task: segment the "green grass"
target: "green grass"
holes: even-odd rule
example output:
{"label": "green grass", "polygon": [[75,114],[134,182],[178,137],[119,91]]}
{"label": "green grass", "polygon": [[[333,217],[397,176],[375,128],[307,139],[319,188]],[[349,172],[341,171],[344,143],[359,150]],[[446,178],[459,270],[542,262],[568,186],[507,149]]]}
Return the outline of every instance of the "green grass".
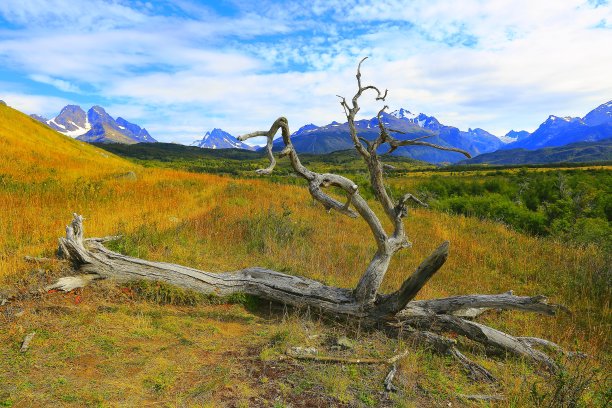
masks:
{"label": "green grass", "polygon": [[[256,180],[250,170],[265,162],[258,158],[241,171],[238,158],[228,168],[249,177],[219,177],[158,168],[174,164],[140,160],[148,168],[118,158],[50,131],[23,117],[23,128],[45,139],[41,150],[59,146],[84,160],[77,162],[36,150],[38,144],[19,132],[19,118],[11,115],[8,149],[0,162],[3,176],[0,186],[0,250],[1,292],[16,295],[0,312],[0,404],[18,406],[338,406],[465,406],[459,394],[503,394],[508,398],[500,406],[533,406],[535,402],[559,401],[558,395],[577,395],[569,386],[598,369],[593,382],[579,392],[578,406],[604,406],[609,395],[610,303],[609,254],[597,244],[579,245],[550,236],[532,236],[487,218],[416,208],[410,211],[406,226],[414,247],[396,254],[383,283],[382,292],[395,291],[415,267],[443,240],[451,240],[451,257],[420,293],[420,299],[478,292],[497,293],[512,289],[522,295],[543,294],[569,307],[573,313],[547,317],[516,312],[500,313],[493,311],[480,317],[484,323],[517,335],[542,337],[590,354],[585,375],[576,362],[563,363],[567,373],[559,378],[540,373],[538,368],[511,356],[490,356],[460,337],[459,348],[501,380],[496,386],[472,382],[452,359],[341,320],[329,321],[312,309],[294,310],[240,294],[227,299],[204,297],[161,283],[100,281],[77,293],[26,294],[72,272],[63,262],[26,263],[24,255],[52,256],[73,210],[85,214],[87,237],[123,233],[123,239],[111,244],[118,251],[152,260],[173,262],[212,272],[260,266],[309,277],[337,287],[353,288],[376,248],[365,222],[326,212],[311,201],[302,181],[290,176],[286,162],[281,160],[277,176]],[[414,169],[414,163],[401,162],[402,170],[390,173],[390,189],[395,196],[405,191],[416,192],[437,173],[442,185],[477,192],[456,197],[512,197],[516,168],[502,171],[440,172]],[[408,348],[408,356],[400,362],[395,382],[400,392],[388,396],[380,392],[389,366],[298,362],[285,357],[287,347],[315,347],[321,355],[386,358]],[[311,160],[312,167],[344,172],[360,184],[364,197],[371,198],[362,164],[347,152]],[[585,174],[567,182],[573,194],[592,187],[596,198],[604,192],[598,175],[580,168]],[[333,350],[330,339],[346,335],[354,345],[352,350]],[[18,352],[25,335],[36,331],[28,352]],[[206,165],[223,169],[223,159],[208,158]],[[559,169],[532,169],[527,174],[547,171],[553,179]],[[176,164],[182,170],[193,160]],[[598,205],[589,205],[589,211],[600,211]]]}

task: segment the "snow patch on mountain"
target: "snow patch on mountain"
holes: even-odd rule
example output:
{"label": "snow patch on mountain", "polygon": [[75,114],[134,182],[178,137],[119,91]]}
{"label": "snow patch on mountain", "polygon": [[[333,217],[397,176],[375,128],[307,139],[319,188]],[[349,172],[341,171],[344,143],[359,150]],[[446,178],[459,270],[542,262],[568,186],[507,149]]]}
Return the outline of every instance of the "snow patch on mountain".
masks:
{"label": "snow patch on mountain", "polygon": [[395,117],[398,119],[404,119],[413,120],[418,116],[407,110],[403,108],[401,108],[398,110],[393,111],[390,115]]}
{"label": "snow patch on mountain", "polygon": [[235,137],[221,129],[216,128],[211,131],[206,132],[202,139],[192,142],[190,146],[213,149],[227,149],[231,148],[249,150],[255,150],[255,147],[248,145],[237,140]]}
{"label": "snow patch on mountain", "polygon": [[156,142],[145,129],[120,117],[113,119],[101,106],[94,106],[86,112],[78,105],[67,105],[62,109],[58,115],[53,118],[48,120],[37,115],[32,115],[33,118],[46,124],[55,130],[70,137],[89,142],[116,142],[123,143]]}

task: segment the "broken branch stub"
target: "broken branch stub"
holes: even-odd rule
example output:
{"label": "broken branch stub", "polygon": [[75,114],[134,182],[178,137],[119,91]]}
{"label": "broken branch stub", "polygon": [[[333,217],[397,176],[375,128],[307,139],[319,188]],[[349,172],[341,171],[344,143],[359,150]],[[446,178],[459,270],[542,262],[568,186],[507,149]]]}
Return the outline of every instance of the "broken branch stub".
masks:
{"label": "broken branch stub", "polygon": [[[273,172],[276,162],[272,149],[275,134],[280,130],[285,146],[279,157],[287,157],[295,173],[307,181],[309,193],[327,209],[332,209],[353,218],[359,217],[367,224],[376,245],[375,254],[354,289],[329,286],[308,278],[288,275],[269,269],[254,267],[226,273],[211,273],[184,266],[161,262],[153,262],[113,252],[104,246],[104,239],[83,239],[83,217],[76,213],[59,244],[59,254],[73,263],[76,270],[86,275],[78,279],[64,280],[52,286],[67,291],[85,285],[97,278],[111,278],[121,281],[142,279],[165,282],[201,293],[225,296],[237,293],[244,293],[280,303],[298,307],[311,306],[325,314],[359,320],[359,324],[396,333],[418,331],[432,335],[420,335],[420,341],[445,345],[441,352],[453,355],[474,378],[493,381],[492,375],[471,361],[456,348],[455,342],[442,336],[444,332],[453,332],[489,347],[507,351],[541,365],[550,370],[556,369],[554,362],[549,356],[534,347],[550,344],[523,337],[514,337],[492,328],[463,318],[462,316],[477,316],[488,308],[519,310],[553,315],[558,306],[547,304],[545,297],[521,297],[508,293],[497,295],[471,295],[429,300],[413,300],[421,289],[445,263],[449,253],[449,242],[444,242],[410,275],[395,293],[380,295],[379,290],[391,261],[395,253],[410,246],[404,224],[407,214],[408,199],[424,205],[409,193],[396,200],[384,184],[383,165],[376,150],[386,143],[393,149],[400,145],[417,145],[469,154],[458,149],[435,145],[415,140],[398,142],[389,134],[379,114],[379,136],[373,141],[362,143],[356,132],[355,117],[360,108],[359,99],[368,90],[376,92],[375,100],[384,100],[387,94],[370,85],[364,86],[361,81],[361,65],[365,59],[359,63],[357,74],[358,90],[350,101],[341,96],[341,103],[347,118],[350,136],[368,170],[375,199],[380,205],[391,226],[388,232],[368,201],[361,196],[358,185],[346,177],[334,174],[314,172],[303,165],[292,142],[287,118],[279,117],[267,131],[254,132],[238,137],[241,141],[260,136],[267,137],[266,151],[270,163],[268,167],[257,171],[263,176]],[[347,196],[343,203],[323,191],[331,186],[339,188]]]}

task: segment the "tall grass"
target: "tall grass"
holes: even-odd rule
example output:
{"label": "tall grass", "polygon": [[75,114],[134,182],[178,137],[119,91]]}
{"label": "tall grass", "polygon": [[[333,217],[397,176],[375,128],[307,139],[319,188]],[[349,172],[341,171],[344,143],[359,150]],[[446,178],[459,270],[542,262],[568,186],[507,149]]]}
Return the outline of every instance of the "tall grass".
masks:
{"label": "tall grass", "polygon": [[[304,186],[277,184],[255,179],[243,180],[157,168],[144,168],[60,135],[6,107],[0,107],[0,144],[5,147],[0,164],[0,282],[9,283],[32,267],[23,261],[23,255],[50,256],[55,250],[57,240],[74,211],[85,215],[86,236],[98,236],[121,233],[125,236],[115,249],[141,257],[179,263],[211,271],[225,271],[257,265],[315,278],[331,285],[354,288],[376,247],[364,222],[325,211],[310,198]],[[517,334],[540,336],[594,353],[609,346],[610,298],[610,268],[606,254],[594,246],[573,247],[550,239],[522,235],[494,222],[415,208],[407,220],[407,229],[414,248],[400,252],[393,261],[382,286],[383,291],[395,290],[423,259],[443,240],[451,240],[451,253],[448,262],[418,296],[424,298],[470,293],[497,293],[513,289],[518,294],[543,294],[570,307],[575,313],[548,319],[544,325],[541,317],[512,312],[503,318],[491,317],[493,324]]]}

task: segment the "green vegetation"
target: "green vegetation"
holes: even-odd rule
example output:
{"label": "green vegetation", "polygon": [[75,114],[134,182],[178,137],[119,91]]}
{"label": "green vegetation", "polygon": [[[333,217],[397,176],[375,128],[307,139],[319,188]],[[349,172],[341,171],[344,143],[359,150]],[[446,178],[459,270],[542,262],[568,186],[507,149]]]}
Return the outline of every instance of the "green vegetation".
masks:
{"label": "green vegetation", "polygon": [[[512,289],[519,295],[543,294],[572,311],[552,317],[521,313],[490,311],[480,317],[484,323],[516,335],[548,338],[568,350],[583,350],[589,358],[565,361],[558,375],[548,374],[518,358],[493,356],[458,335],[458,348],[498,377],[498,385],[475,382],[450,358],[341,320],[329,322],[314,309],[294,310],[249,296],[206,297],[162,283],[97,281],[94,285],[68,293],[41,293],[39,289],[74,271],[64,261],[52,260],[26,261],[25,255],[53,258],[71,212],[80,211],[87,219],[86,236],[124,235],[108,245],[121,252],[151,260],[171,262],[213,272],[260,266],[315,279],[333,286],[353,288],[376,248],[366,224],[314,205],[301,181],[290,175],[285,160],[279,161],[279,172],[272,177],[256,177],[251,170],[266,164],[258,152],[193,150],[195,157],[181,156],[189,148],[179,146],[174,157],[162,149],[157,156],[125,159],[63,136],[15,111],[0,105],[0,297],[8,301],[0,307],[0,406],[292,406],[395,406],[399,407],[488,406],[462,398],[466,395],[503,395],[506,399],[494,405],[508,407],[551,406],[610,407],[610,249],[599,245],[569,245],[560,238],[567,236],[577,242],[601,242],[602,230],[610,231],[610,168],[538,169],[492,171],[489,167],[426,169],[419,163],[391,157],[386,161],[400,169],[389,174],[394,197],[405,191],[424,195],[435,210],[414,208],[407,226],[414,247],[397,255],[383,281],[383,292],[397,289],[413,269],[443,240],[451,240],[451,257],[418,296],[422,299],[478,292],[498,293]],[[398,393],[384,393],[382,384],[390,368],[386,365],[340,364],[292,360],[285,353],[291,347],[315,348],[321,356],[388,358],[408,348],[409,354],[399,362],[394,384]],[[352,152],[337,152],[331,155],[304,157],[309,166],[346,174],[358,183],[369,200],[367,174]],[[446,200],[503,202],[509,208],[507,220],[491,209],[490,214],[474,204],[469,216],[456,215],[443,205]],[[337,349],[335,339],[348,336],[352,349]],[[25,335],[37,333],[26,352],[19,352]],[[202,174],[208,168],[233,177]]]}
{"label": "green vegetation", "polygon": [[[96,146],[147,167],[161,167],[185,170],[191,172],[221,174],[251,178],[256,177],[254,171],[259,168],[267,167],[268,161],[263,151],[256,152],[237,149],[206,149],[167,143],[143,143],[134,145],[110,144],[97,144]],[[303,163],[316,171],[334,172],[344,174],[363,171],[362,160],[354,150],[344,150],[322,155],[303,154],[299,156]],[[398,156],[389,156],[385,161],[400,170],[407,170],[417,168],[428,168],[432,165],[412,159]],[[276,167],[274,176],[286,176],[292,171],[287,161],[281,160]]]}
{"label": "green vegetation", "polygon": [[542,236],[550,236],[580,244],[593,243],[610,248],[612,232],[612,174],[607,170],[572,170],[539,172],[522,169],[517,172],[490,172],[483,175],[473,175],[465,177],[444,177],[435,175],[417,185],[418,194],[430,203],[432,207],[438,210],[500,221],[521,232]]}
{"label": "green vegetation", "polygon": [[612,139],[608,139],[600,141],[572,143],[564,146],[556,147],[551,147],[534,150],[517,149],[505,150],[500,150],[490,153],[486,153],[465,161],[463,163],[477,164],[484,163],[503,165],[535,163],[575,163],[598,162],[610,162],[612,159]]}

